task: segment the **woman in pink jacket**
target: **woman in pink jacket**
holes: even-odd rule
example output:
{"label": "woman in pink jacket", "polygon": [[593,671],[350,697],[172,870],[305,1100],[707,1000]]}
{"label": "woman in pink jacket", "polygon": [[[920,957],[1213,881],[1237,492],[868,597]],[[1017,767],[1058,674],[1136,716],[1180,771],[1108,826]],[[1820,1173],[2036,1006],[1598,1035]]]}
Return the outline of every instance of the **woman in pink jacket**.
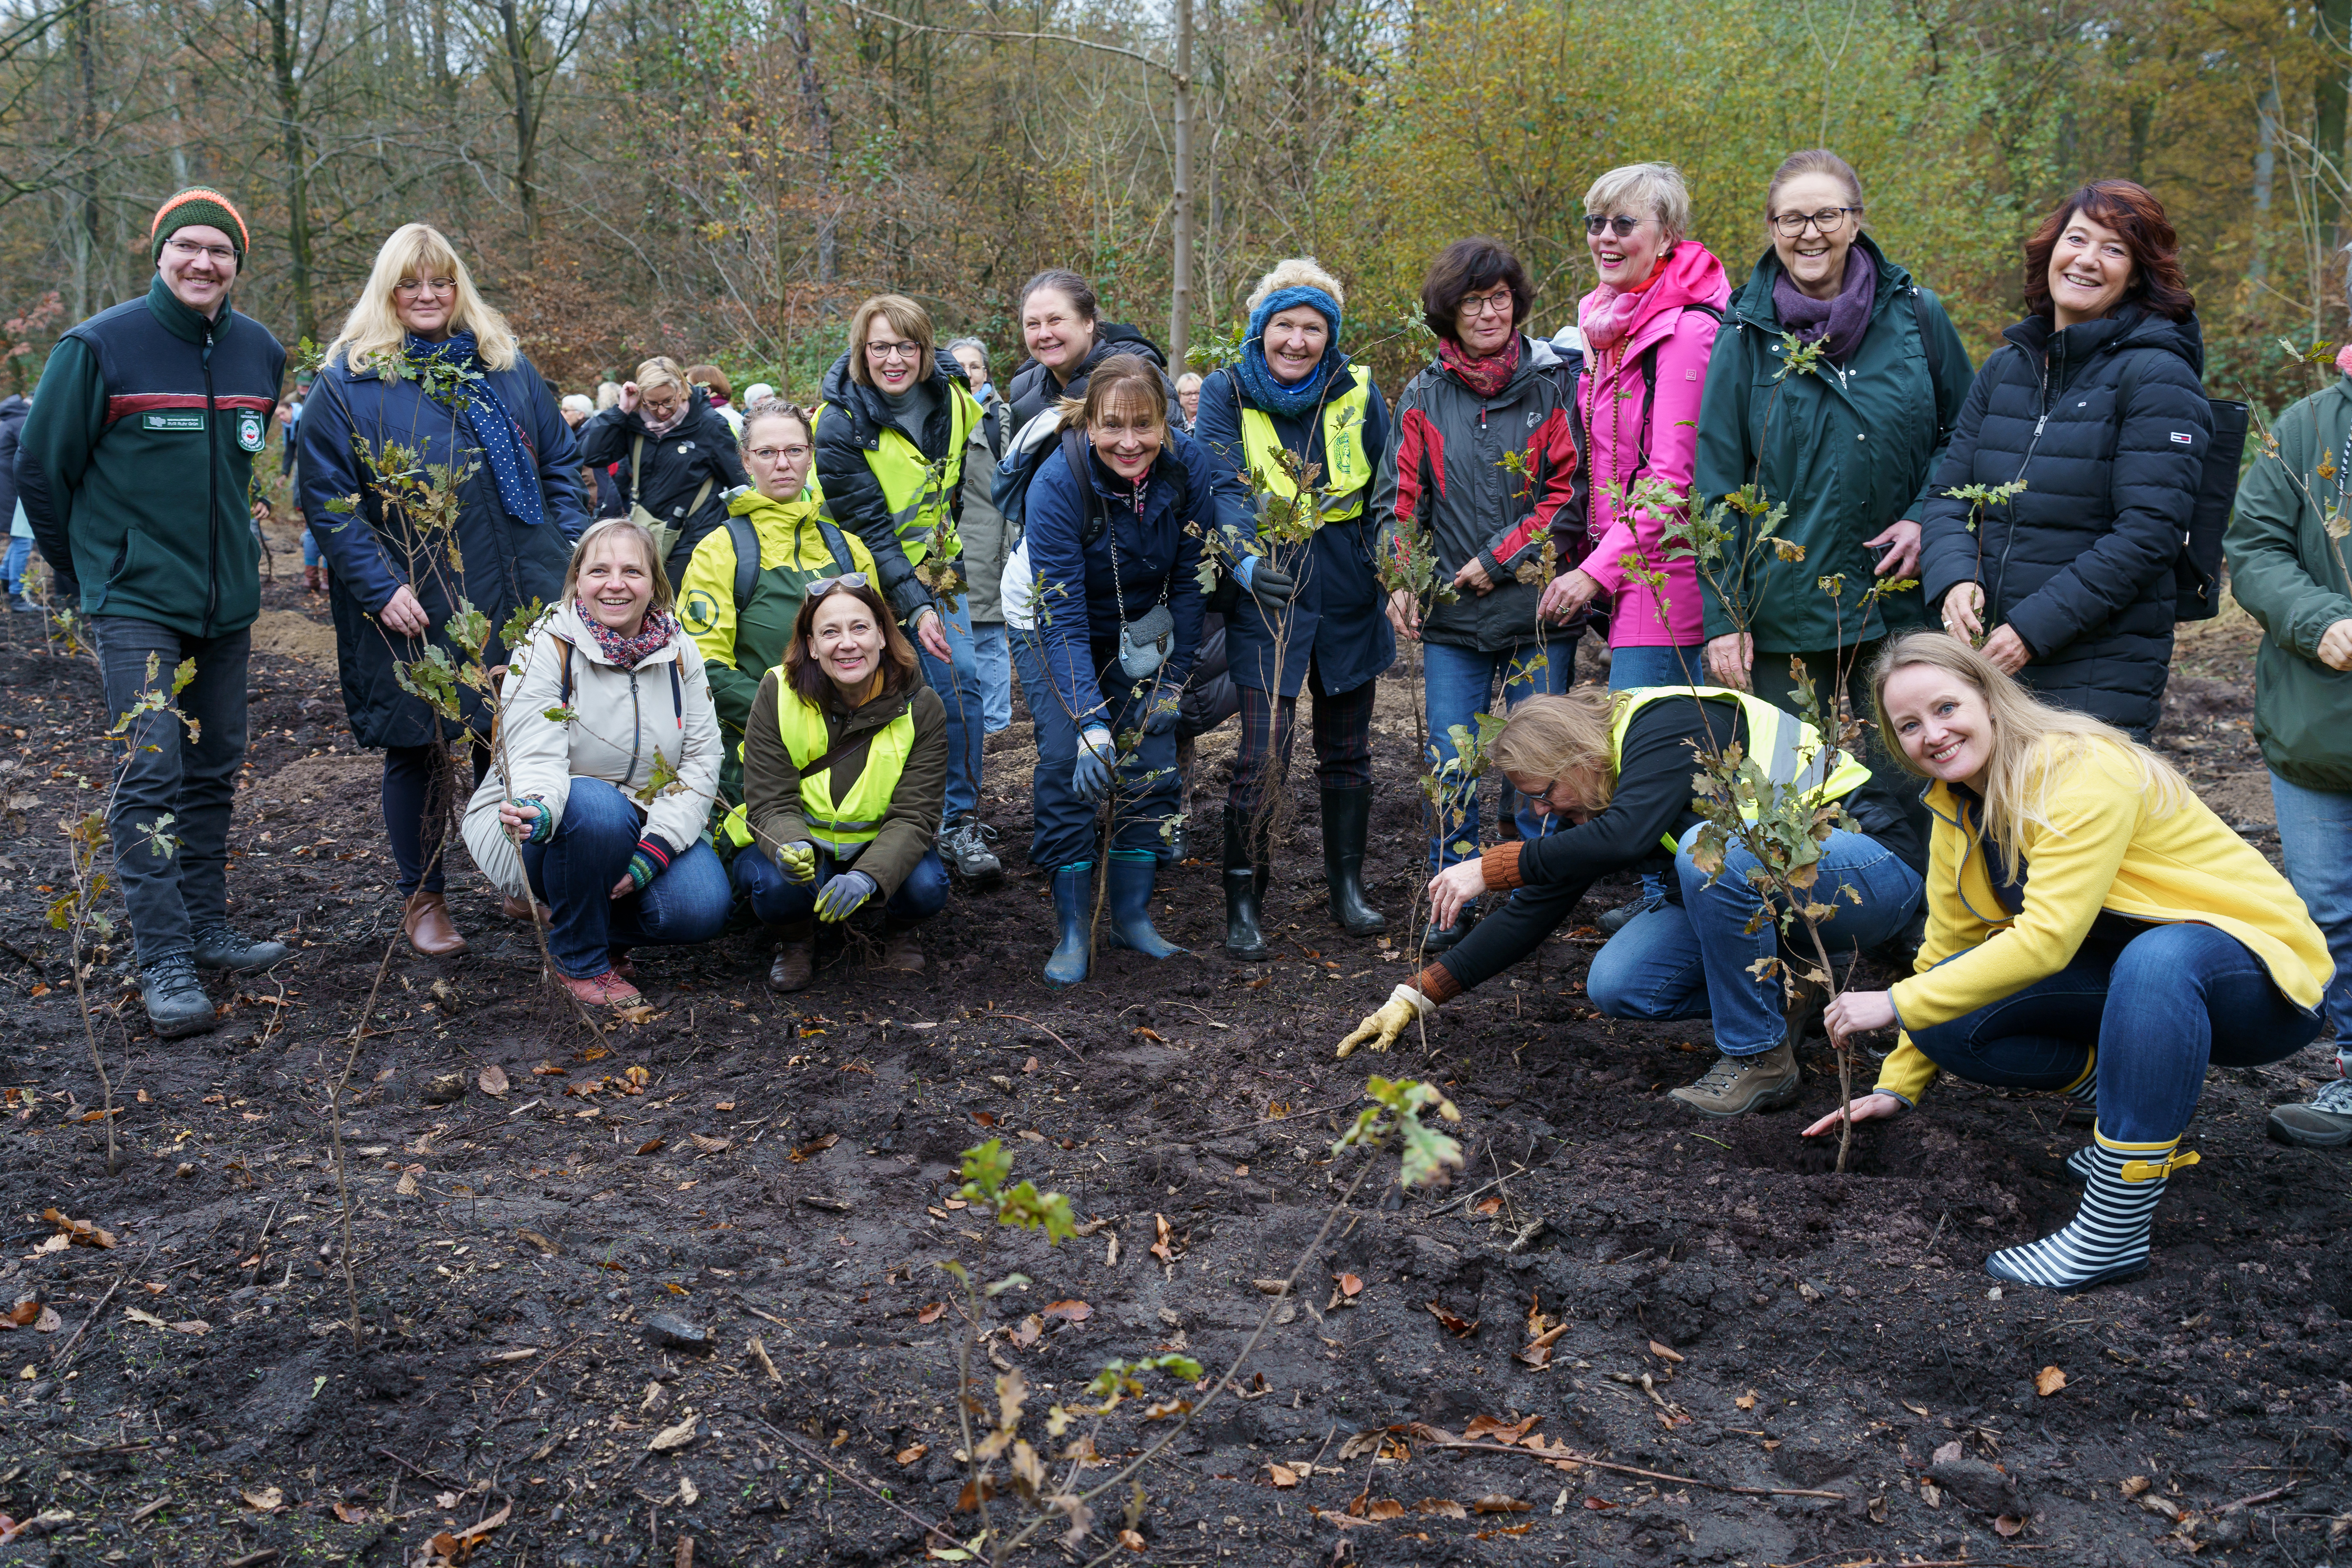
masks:
{"label": "woman in pink jacket", "polygon": [[[1580,302],[1578,324],[1586,367],[1578,383],[1578,405],[1587,440],[1592,552],[1579,569],[1552,580],[1540,605],[1546,617],[1572,617],[1605,591],[1614,597],[1610,624],[1611,689],[1706,684],[1704,612],[1693,562],[1665,559],[1664,528],[1684,514],[1693,485],[1698,418],[1709,358],[1730,289],[1721,262],[1687,234],[1692,205],[1682,177],[1670,164],[1637,163],[1604,173],[1587,192],[1585,227],[1601,283]],[[1611,931],[1664,898],[1664,886],[1645,878],[1643,901],[1601,917]],[[1647,480],[1672,490],[1672,504],[1643,504],[1636,491]],[[1562,332],[1554,346],[1574,348],[1573,333]]]}

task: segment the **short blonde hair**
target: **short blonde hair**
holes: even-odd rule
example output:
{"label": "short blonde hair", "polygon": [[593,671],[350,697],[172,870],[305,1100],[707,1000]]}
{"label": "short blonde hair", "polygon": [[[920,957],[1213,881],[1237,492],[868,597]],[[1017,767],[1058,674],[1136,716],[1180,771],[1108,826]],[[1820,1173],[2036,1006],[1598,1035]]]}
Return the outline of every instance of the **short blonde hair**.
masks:
{"label": "short blonde hair", "polygon": [[443,233],[425,223],[412,223],[396,229],[379,248],[365,284],[324,357],[331,363],[340,359],[350,371],[382,370],[398,357],[407,336],[394,308],[394,287],[403,279],[450,278],[456,281],[456,298],[448,325],[451,331],[471,331],[482,363],[493,372],[511,369],[520,354],[516,337],[506,319],[481,297],[461,258]]}
{"label": "short blonde hair", "polygon": [[636,368],[633,377],[641,394],[652,387],[669,385],[677,387],[682,395],[691,395],[692,387],[685,372],[675,359],[667,356],[654,356],[642,361]]}
{"label": "short blonde hair", "polygon": [[1245,310],[1253,313],[1260,304],[1276,291],[1290,288],[1312,288],[1329,295],[1334,303],[1345,307],[1344,290],[1337,279],[1311,256],[1280,260],[1263,276],[1245,302]]}
{"label": "short blonde hair", "polygon": [[1555,781],[1582,772],[1595,779],[1594,797],[1586,802],[1595,812],[1605,807],[1613,793],[1615,772],[1610,742],[1614,710],[1609,694],[1593,688],[1579,688],[1564,695],[1539,695],[1528,698],[1510,708],[1506,727],[1488,752],[1494,765],[1507,774]]}
{"label": "short blonde hair", "polygon": [[648,616],[670,610],[676,597],[652,533],[646,528],[629,517],[613,517],[595,521],[580,537],[572,552],[562,590],[562,603],[569,605],[576,600],[578,577],[593,549],[615,534],[625,534],[636,542],[647,565],[653,593],[646,613]]}
{"label": "short blonde hair", "polygon": [[1687,235],[1692,218],[1692,201],[1680,172],[1670,163],[1643,163],[1612,168],[1594,181],[1584,196],[1585,213],[1602,216],[1651,216],[1658,218],[1666,244],[1675,244]]}
{"label": "short blonde hair", "polygon": [[869,386],[875,385],[866,362],[866,348],[870,336],[870,322],[877,313],[905,340],[915,342],[919,350],[919,378],[925,379],[932,373],[936,341],[935,330],[928,311],[918,302],[898,293],[872,296],[859,305],[853,317],[848,346],[849,370],[854,380]]}

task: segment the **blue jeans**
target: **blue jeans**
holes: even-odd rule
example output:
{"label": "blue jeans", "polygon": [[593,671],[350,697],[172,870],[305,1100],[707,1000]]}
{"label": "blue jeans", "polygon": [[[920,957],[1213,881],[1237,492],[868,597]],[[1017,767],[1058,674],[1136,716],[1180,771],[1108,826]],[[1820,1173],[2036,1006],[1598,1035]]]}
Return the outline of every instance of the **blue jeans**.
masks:
{"label": "blue jeans", "polygon": [[960,597],[952,602],[939,601],[951,659],[942,662],[915,640],[927,683],[940,695],[946,710],[950,761],[941,826],[956,825],[976,810],[981,770],[983,708],[966,599]]}
{"label": "blue jeans", "polygon": [[[1572,683],[1577,638],[1572,636],[1521,644],[1496,654],[1437,643],[1424,644],[1423,663],[1430,750],[1433,768],[1442,768],[1458,755],[1448,731],[1457,724],[1475,734],[1477,713],[1491,712],[1495,690],[1500,683],[1504,706],[1538,694],[1563,695]],[[1435,811],[1429,860],[1433,871],[1476,856],[1480,827],[1480,809],[1475,780],[1450,786]],[[1544,834],[1543,819],[1522,805],[1515,807],[1521,837],[1530,841]],[[1507,805],[1512,794],[1506,782],[1503,787]]]}
{"label": "blue jeans", "polygon": [[[793,926],[811,920],[818,894],[845,868],[819,845],[814,879],[805,883],[793,881],[757,847],[737,853],[730,871],[735,889],[747,897],[755,918],[770,926]],[[935,849],[923,855],[897,891],[881,906],[882,913],[898,923],[910,924],[936,915],[946,905],[949,890],[948,872]],[[870,900],[852,916],[864,916],[875,907]]]}
{"label": "blue jeans", "polygon": [[[1049,872],[1097,859],[1101,804],[1086,801],[1072,786],[1079,738],[1072,719],[1053,685],[1035,633],[1015,630],[1010,636],[1013,659],[1033,721],[1038,757],[1032,774],[1034,824],[1030,858],[1033,866]],[[1113,790],[1116,813],[1115,853],[1157,856],[1165,845],[1160,831],[1164,821],[1181,809],[1173,731],[1141,737],[1134,752],[1122,760]],[[1135,681],[1097,671],[1099,685],[1110,708],[1106,721],[1115,736],[1137,726],[1146,705],[1132,695]],[[1146,683],[1145,701],[1155,688]]]}
{"label": "blue jeans", "polygon": [[1612,691],[1662,686],[1683,686],[1712,684],[1705,669],[1703,643],[1686,646],[1654,645],[1612,647],[1609,686]]}
{"label": "blue jeans", "polygon": [[[1606,1016],[1657,1022],[1711,1015],[1717,1049],[1736,1058],[1772,1050],[1785,1039],[1782,981],[1777,976],[1759,978],[1750,967],[1764,958],[1779,956],[1811,966],[1816,962],[1801,927],[1783,942],[1772,921],[1747,930],[1762,900],[1745,879],[1758,859],[1742,847],[1727,849],[1724,871],[1712,886],[1693,861],[1692,847],[1703,829],[1695,826],[1685,835],[1675,862],[1683,902],[1665,902],[1633,918],[1594,956],[1587,978],[1588,995]],[[1838,829],[1822,847],[1821,874],[1811,895],[1834,910],[1820,927],[1822,943],[1832,956],[1883,942],[1904,927],[1919,903],[1922,879],[1896,856],[1867,836]]]}
{"label": "blue jeans", "polygon": [[2099,1131],[2126,1143],[2166,1143],[2182,1133],[2200,1096],[2209,1065],[2258,1067],[2293,1055],[2318,1035],[2321,1019],[2294,1006],[2277,990],[2262,961],[2233,938],[2209,925],[2183,923],[2151,927],[2123,942],[2094,932],[2064,970],[1947,1024],[1908,1031],[1913,1044],[1944,1069],[1973,1082],[2054,1091],[2071,1087],[2095,1062]]}
{"label": "blue jeans", "polygon": [[573,778],[561,818],[548,842],[522,845],[519,851],[532,889],[553,911],[548,935],[549,952],[561,974],[576,979],[593,978],[612,969],[614,953],[639,945],[688,945],[713,941],[723,931],[730,900],[727,871],[708,841],[698,839],[642,890],[615,900],[609,891],[623,877],[643,829],[643,815],[626,794],[601,779]]}
{"label": "blue jeans", "polygon": [[1012,696],[1013,681],[1005,623],[976,623],[972,627],[975,664],[980,686],[985,733],[993,734],[1008,728],[1012,721]]}
{"label": "blue jeans", "polygon": [[0,566],[0,579],[5,579],[5,591],[9,597],[16,597],[22,595],[24,580],[33,542],[29,537],[13,537],[9,539],[5,559],[5,566]]}
{"label": "blue jeans", "polygon": [[301,531],[300,540],[303,564],[306,568],[318,566],[323,563],[323,553],[308,527]]}
{"label": "blue jeans", "polygon": [[2352,794],[2319,791],[2294,784],[2273,772],[2271,784],[2286,876],[2326,938],[2336,969],[2325,993],[2324,1012],[2335,1027],[2339,1062],[2352,1062]]}

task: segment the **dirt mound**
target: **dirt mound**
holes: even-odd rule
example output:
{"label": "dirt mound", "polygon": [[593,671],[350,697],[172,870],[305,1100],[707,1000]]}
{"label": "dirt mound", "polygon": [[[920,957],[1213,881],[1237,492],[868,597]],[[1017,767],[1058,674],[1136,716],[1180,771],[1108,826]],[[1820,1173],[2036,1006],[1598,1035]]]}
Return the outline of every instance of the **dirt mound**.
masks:
{"label": "dirt mound", "polygon": [[252,626],[252,646],[257,651],[332,664],[337,658],[336,634],[332,626],[294,611],[271,609],[263,611]]}

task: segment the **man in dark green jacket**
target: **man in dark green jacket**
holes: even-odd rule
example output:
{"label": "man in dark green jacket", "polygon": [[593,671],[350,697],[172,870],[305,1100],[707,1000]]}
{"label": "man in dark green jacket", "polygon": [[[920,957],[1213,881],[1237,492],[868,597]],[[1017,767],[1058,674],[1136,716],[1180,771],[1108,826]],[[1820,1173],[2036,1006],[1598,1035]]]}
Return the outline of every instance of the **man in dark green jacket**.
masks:
{"label": "man in dark green jacket", "polygon": [[2265,629],[2256,665],[2255,731],[2268,765],[2285,872],[2326,939],[2336,966],[2323,1002],[2336,1032],[2339,1076],[2305,1102],[2274,1108],[2268,1121],[2272,1137],[2288,1143],[2327,1148],[2352,1143],[2352,595],[2342,544],[2328,533],[2347,508],[2347,442],[2352,439],[2352,379],[2340,374],[2332,385],[2286,409],[2274,426],[2276,451],[2261,451],[2242,482],[2225,543],[2231,595]]}
{"label": "man in dark green jacket", "polygon": [[[157,275],[145,296],[99,313],[68,331],[52,351],[19,442],[16,476],[21,500],[63,602],[79,604],[100,653],[109,711],[133,717],[110,825],[149,1016],[165,1038],[210,1029],[215,1016],[196,971],[262,969],[288,956],[284,943],[240,940],[226,924],[226,841],[237,773],[246,752],[249,628],[258,611],[258,553],[246,502],[253,457],[261,450],[284,374],[285,352],[265,327],[231,309],[228,296],[247,251],[247,228],[233,203],[215,191],[194,187],[163,203],[150,229]],[[164,700],[141,711],[148,691]]]}

